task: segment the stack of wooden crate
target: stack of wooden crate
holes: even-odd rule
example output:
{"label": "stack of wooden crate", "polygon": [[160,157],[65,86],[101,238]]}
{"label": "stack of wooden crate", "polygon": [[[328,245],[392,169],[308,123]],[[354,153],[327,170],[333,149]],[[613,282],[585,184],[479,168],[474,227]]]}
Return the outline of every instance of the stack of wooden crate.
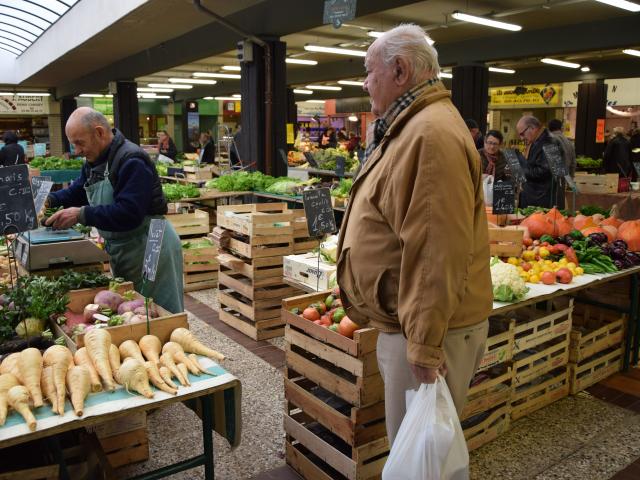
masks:
{"label": "stack of wooden crate", "polygon": [[312,303],[323,301],[330,291],[287,299],[282,303],[282,317],[286,324],[285,338],[286,343],[285,395],[287,403],[284,421],[286,437],[286,461],[305,479],[332,479],[345,478],[351,480],[379,479],[389,451],[385,425],[384,386],[378,367],[376,355],[377,330],[369,328],[356,331],[353,340],[307,320],[291,311],[296,308],[301,311]]}
{"label": "stack of wooden crate", "polygon": [[569,358],[570,390],[571,394],[575,394],[613,374],[621,370],[624,349],[625,329],[627,321],[627,316],[618,312],[591,305],[575,303],[573,313],[573,328],[571,332]]}
{"label": "stack of wooden crate", "polygon": [[294,254],[300,254],[307,253],[320,246],[320,239],[312,237],[311,238],[309,233],[304,209],[296,209],[292,211],[294,216],[293,221],[293,243]]}
{"label": "stack of wooden crate", "polygon": [[218,229],[224,229],[223,233],[226,237],[219,255],[220,270],[218,275],[220,308],[219,317],[224,322],[256,340],[261,340],[281,336],[284,332],[284,323],[280,314],[280,307],[283,299],[301,292],[283,282],[283,256],[293,253],[293,214],[284,203],[219,206],[217,212]]}

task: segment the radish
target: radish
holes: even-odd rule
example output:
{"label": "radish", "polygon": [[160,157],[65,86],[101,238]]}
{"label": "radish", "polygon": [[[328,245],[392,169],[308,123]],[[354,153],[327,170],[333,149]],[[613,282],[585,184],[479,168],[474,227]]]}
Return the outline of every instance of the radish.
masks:
{"label": "radish", "polygon": [[87,304],[89,305],[85,306],[83,314],[85,322],[89,322],[93,321],[93,318],[95,314],[99,314],[100,312],[100,305],[96,304]]}

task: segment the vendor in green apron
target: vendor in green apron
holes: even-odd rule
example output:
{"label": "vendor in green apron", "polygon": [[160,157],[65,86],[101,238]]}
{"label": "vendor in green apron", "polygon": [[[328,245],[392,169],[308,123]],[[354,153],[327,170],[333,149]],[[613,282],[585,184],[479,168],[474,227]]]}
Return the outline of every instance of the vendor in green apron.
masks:
{"label": "vendor in green apron", "polygon": [[155,282],[143,282],[142,267],[150,220],[154,218],[162,218],[167,212],[167,205],[155,167],[146,152],[137,145],[126,139],[120,131],[111,128],[106,118],[100,113],[88,107],[80,107],[72,113],[66,125],[65,131],[70,143],[74,145],[76,154],[86,158],[80,177],[67,188],[50,194],[47,200],[49,207],[65,207],[48,218],[47,225],[59,229],[69,228],[78,223],[89,226],[95,226],[105,240],[105,248],[110,257],[113,275],[133,282],[136,290],[151,298],[158,304],[173,313],[183,311],[183,272],[181,243],[172,225],[167,221],[164,233]]}

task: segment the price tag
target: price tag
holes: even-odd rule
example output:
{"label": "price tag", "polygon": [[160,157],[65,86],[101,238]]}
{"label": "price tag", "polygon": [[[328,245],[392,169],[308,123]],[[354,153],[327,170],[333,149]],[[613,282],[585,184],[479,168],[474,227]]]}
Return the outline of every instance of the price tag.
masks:
{"label": "price tag", "polygon": [[517,183],[522,183],[527,182],[522,168],[518,154],[519,153],[512,149],[505,149],[503,152],[508,165],[512,176]]}
{"label": "price tag", "polygon": [[31,186],[29,179],[28,168],[26,164],[9,166],[0,169],[0,234],[16,233],[26,231],[37,228],[37,218]]}
{"label": "price tag", "polygon": [[38,191],[34,201],[35,206],[35,210],[37,213],[41,211],[50,192],[54,182],[50,180],[46,180],[41,183]]}
{"label": "price tag", "polygon": [[33,176],[31,179],[32,192],[34,197],[36,196],[40,187],[40,184],[45,181],[51,181],[53,177],[47,176]]}
{"label": "price tag", "polygon": [[318,168],[318,164],[313,155],[309,152],[303,152],[303,154],[306,160],[309,164],[311,166],[315,168]]}
{"label": "price tag", "polygon": [[548,163],[553,176],[557,177],[562,178],[568,173],[566,169],[566,165],[564,160],[562,156],[562,153],[558,145],[552,144],[548,144],[543,146],[543,151]]}
{"label": "price tag", "polygon": [[334,213],[331,201],[330,191],[327,187],[321,189],[307,190],[303,191],[303,203],[309,232],[311,237],[319,237],[325,234],[331,234],[337,231]]}
{"label": "price tag", "polygon": [[499,181],[493,183],[493,214],[510,214],[515,213],[515,184],[510,181]]}
{"label": "price tag", "polygon": [[336,158],[336,167],[335,171],[337,176],[341,178],[344,177],[345,173],[345,164],[346,160],[344,157],[340,156]]}
{"label": "price tag", "polygon": [[152,219],[150,223],[144,256],[142,273],[144,278],[150,281],[155,281],[162,244],[163,237],[166,224],[166,219]]}

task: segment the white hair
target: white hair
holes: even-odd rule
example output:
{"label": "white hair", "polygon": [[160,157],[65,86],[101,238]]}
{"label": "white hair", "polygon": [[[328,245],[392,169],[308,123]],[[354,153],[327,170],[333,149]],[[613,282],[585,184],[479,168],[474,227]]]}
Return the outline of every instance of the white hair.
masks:
{"label": "white hair", "polygon": [[413,24],[402,24],[382,34],[370,47],[367,57],[376,52],[384,64],[388,66],[393,64],[396,58],[401,57],[406,59],[412,67],[412,80],[416,83],[424,80],[429,76],[434,77],[439,75],[440,69],[435,48],[429,44],[427,34],[420,26]]}

